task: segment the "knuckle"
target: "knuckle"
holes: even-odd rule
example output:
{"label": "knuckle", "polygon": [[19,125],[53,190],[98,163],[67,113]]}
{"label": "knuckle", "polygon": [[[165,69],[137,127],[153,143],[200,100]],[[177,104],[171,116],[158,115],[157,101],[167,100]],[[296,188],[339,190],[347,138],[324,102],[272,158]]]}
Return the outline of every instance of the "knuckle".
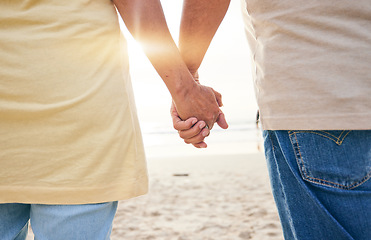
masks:
{"label": "knuckle", "polygon": [[215,118],[215,114],[213,112],[209,112],[208,114],[207,112],[206,118],[209,120],[213,120]]}
{"label": "knuckle", "polygon": [[203,141],[205,138],[205,137],[200,134],[195,138],[195,142],[199,143]]}

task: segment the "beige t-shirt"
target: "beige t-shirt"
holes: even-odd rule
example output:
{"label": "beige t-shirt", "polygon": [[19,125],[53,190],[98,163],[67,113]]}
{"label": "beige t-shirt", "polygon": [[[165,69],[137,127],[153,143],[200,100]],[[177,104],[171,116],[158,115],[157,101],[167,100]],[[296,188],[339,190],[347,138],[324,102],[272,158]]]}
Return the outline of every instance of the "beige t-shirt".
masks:
{"label": "beige t-shirt", "polygon": [[265,0],[242,0],[247,37],[251,48],[254,65],[253,70],[256,95],[260,112],[263,128],[273,130],[304,130],[371,129],[371,2],[367,0],[352,1],[344,0],[329,1],[319,0],[283,0],[279,1]]}
{"label": "beige t-shirt", "polygon": [[18,202],[22,203],[71,204],[96,203],[130,198],[147,192],[147,172],[141,135],[138,123],[129,74],[126,43],[121,34],[115,8],[110,0],[77,0],[71,1],[49,0],[14,0],[0,2],[0,203]]}

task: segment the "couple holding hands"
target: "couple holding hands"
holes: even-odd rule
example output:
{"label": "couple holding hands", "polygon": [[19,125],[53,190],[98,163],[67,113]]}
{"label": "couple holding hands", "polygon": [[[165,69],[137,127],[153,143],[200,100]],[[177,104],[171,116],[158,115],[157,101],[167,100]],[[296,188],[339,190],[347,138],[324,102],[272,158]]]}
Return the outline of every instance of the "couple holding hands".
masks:
{"label": "couple holding hands", "polygon": [[[130,81],[126,43],[121,33],[117,17],[118,11],[130,32],[142,45],[145,53],[166,85],[173,99],[171,112],[175,129],[185,141],[199,148],[206,147],[205,139],[216,122],[222,128],[229,127],[220,108],[222,104],[221,95],[211,88],[198,83],[198,69],[212,39],[227,11],[230,0],[184,0],[178,47],[174,42],[167,27],[160,0],[80,0],[70,1],[48,0],[0,1],[0,164],[0,240],[25,240],[30,222],[37,240],[78,239],[109,239],[118,201],[145,194],[148,189],[147,172],[143,146]],[[285,239],[311,240],[316,239],[370,239],[371,233],[371,80],[371,6],[368,0],[360,0],[355,3],[347,0],[325,1],[281,0],[241,0],[246,33],[253,61],[253,77],[263,130],[265,152],[272,190],[280,217]]]}

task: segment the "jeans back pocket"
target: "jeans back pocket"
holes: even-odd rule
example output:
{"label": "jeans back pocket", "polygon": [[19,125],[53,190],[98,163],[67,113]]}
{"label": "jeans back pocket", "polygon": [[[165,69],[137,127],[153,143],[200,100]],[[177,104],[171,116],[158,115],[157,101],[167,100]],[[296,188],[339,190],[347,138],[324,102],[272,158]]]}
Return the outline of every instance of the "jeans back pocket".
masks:
{"label": "jeans back pocket", "polygon": [[371,130],[361,131],[331,131],[289,131],[290,140],[294,149],[298,166],[301,174],[304,179],[310,182],[326,186],[343,189],[353,189],[365,182],[371,177]]}

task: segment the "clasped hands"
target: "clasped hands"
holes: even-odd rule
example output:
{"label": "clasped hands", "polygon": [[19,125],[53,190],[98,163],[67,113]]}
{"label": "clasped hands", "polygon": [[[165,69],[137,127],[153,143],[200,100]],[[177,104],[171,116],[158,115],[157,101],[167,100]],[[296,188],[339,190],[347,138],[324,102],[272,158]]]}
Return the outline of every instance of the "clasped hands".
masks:
{"label": "clasped hands", "polygon": [[198,75],[194,75],[196,84],[193,90],[187,93],[187,95],[182,102],[172,102],[171,113],[174,128],[178,131],[179,135],[184,141],[185,143],[190,144],[197,148],[206,148],[207,146],[204,140],[209,134],[215,122],[222,128],[226,130],[228,127],[224,114],[219,107],[223,106],[222,101],[222,97],[220,93],[209,87],[199,84],[198,79]]}

